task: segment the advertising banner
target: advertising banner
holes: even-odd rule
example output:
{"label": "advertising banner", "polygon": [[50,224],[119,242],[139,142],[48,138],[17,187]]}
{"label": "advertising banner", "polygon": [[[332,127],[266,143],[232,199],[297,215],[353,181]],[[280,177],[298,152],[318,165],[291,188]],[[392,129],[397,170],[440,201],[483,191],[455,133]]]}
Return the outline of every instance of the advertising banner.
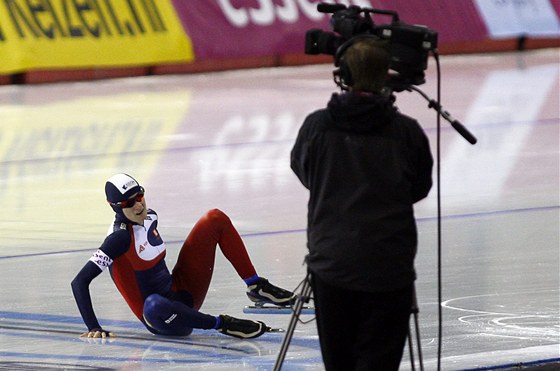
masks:
{"label": "advertising banner", "polygon": [[[316,4],[309,1],[288,0],[279,2],[271,0],[224,0],[196,1],[174,0],[174,4],[186,30],[196,42],[194,44],[195,53],[198,59],[234,57],[252,57],[276,55],[282,53],[303,53],[305,32],[309,26],[328,26],[327,15],[317,12]],[[370,6],[368,1],[360,1],[365,5]]]}
{"label": "advertising banner", "polygon": [[[311,29],[320,29],[324,31],[332,31],[330,22],[333,14],[318,12],[317,5],[321,3],[396,11],[401,21],[408,24],[424,25],[438,32],[440,41],[447,42],[482,40],[486,35],[486,30],[475,6],[471,1],[410,0],[405,1],[383,0],[219,0],[192,1],[181,0],[172,0],[187,32],[192,38],[197,60],[278,55],[293,53],[303,53],[304,49],[306,32]],[[373,18],[375,25],[389,24],[393,20],[391,16],[374,14]]]}
{"label": "advertising banner", "polygon": [[0,3],[0,73],[12,73],[35,69],[105,66],[142,65],[169,62],[188,62],[194,59],[190,38],[186,35],[170,0],[91,0],[87,1],[55,0],[32,1],[20,0],[5,0]]}
{"label": "advertising banner", "polygon": [[477,5],[489,31],[490,36],[494,38],[515,37],[523,35],[528,36],[535,36],[556,37],[560,36],[560,23],[558,14],[549,0],[476,0]]}

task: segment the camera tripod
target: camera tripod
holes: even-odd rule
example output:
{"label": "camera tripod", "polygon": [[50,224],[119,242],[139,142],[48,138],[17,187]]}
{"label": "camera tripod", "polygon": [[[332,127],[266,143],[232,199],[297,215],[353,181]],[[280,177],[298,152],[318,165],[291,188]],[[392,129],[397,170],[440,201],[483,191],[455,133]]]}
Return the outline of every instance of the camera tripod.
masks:
{"label": "camera tripod", "polygon": [[[302,284],[301,290],[297,298],[295,305],[293,309],[293,313],[282,344],[273,370],[276,371],[280,371],[289,347],[296,326],[305,303],[308,303],[311,298],[312,289],[310,281],[311,279],[311,273],[308,272]],[[417,302],[415,286],[413,289],[413,302],[411,311],[414,321],[420,371],[424,371],[419,329],[418,315],[419,311]],[[408,343],[412,371],[416,370],[415,365],[413,340],[411,330],[409,325],[408,336]]]}

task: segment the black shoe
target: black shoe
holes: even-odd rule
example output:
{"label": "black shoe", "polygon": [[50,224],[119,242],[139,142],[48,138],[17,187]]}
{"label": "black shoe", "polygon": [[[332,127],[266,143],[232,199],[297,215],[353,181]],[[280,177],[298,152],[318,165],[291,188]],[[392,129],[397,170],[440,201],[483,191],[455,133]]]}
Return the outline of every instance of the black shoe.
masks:
{"label": "black shoe", "polygon": [[294,304],[296,299],[296,295],[289,291],[270,284],[268,280],[264,278],[260,278],[255,284],[248,286],[247,291],[247,295],[251,301],[260,304],[268,303],[280,306],[288,306]]}
{"label": "black shoe", "polygon": [[247,339],[259,337],[270,329],[263,322],[259,321],[255,321],[235,318],[227,315],[220,315],[221,324],[221,328],[218,329],[218,331],[224,334],[243,339]]}

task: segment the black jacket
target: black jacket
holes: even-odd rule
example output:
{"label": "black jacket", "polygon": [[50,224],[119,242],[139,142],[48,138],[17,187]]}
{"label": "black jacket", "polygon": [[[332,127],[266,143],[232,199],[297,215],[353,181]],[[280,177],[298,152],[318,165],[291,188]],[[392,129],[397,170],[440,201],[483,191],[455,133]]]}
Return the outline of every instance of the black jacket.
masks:
{"label": "black jacket", "polygon": [[417,233],[412,204],[427,196],[432,184],[431,176],[433,161],[427,137],[417,121],[398,112],[391,98],[369,93],[333,94],[328,106],[309,115],[301,128],[291,154],[291,167],[304,186],[310,190],[308,209],[308,250],[307,263],[310,270],[332,285],[355,291],[378,292],[395,290],[409,285],[415,280],[414,259],[417,247]]}

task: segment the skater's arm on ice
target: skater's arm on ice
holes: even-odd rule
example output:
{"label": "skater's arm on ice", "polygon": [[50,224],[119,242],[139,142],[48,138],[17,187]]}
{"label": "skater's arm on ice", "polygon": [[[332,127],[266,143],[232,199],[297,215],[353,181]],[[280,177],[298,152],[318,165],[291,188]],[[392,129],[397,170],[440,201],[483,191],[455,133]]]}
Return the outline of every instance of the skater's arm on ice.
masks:
{"label": "skater's arm on ice", "polygon": [[123,254],[131,239],[126,231],[121,231],[125,233],[120,232],[109,235],[101,246],[86,263],[71,283],[72,291],[82,318],[88,329],[88,331],[80,336],[95,337],[99,337],[114,336],[108,331],[103,330],[99,323],[94,311],[89,288],[91,282],[113,263],[114,259]]}

